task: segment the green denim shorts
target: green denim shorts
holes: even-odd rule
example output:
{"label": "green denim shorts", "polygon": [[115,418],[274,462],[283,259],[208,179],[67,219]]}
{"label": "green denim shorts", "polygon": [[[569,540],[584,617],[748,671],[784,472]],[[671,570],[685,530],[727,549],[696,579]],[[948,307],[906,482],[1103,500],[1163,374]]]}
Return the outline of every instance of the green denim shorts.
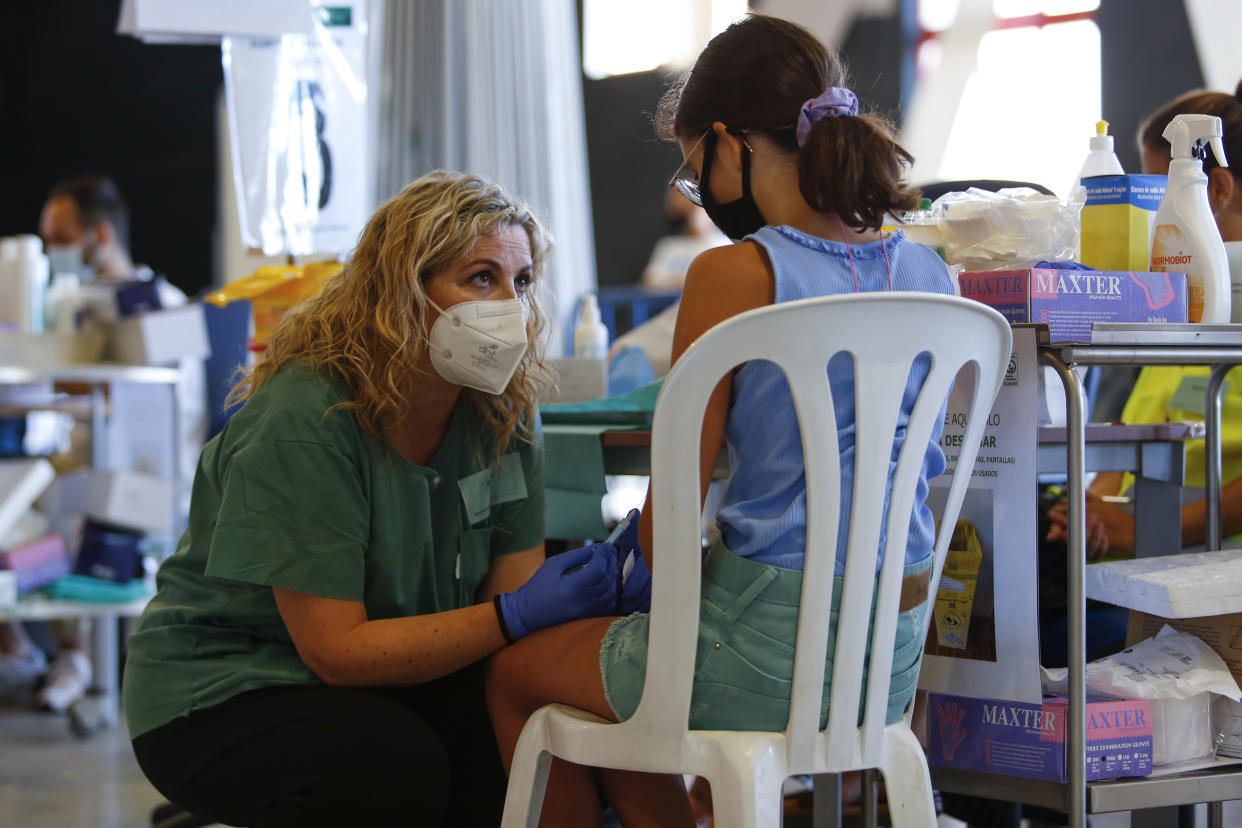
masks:
{"label": "green denim shorts", "polygon": [[[703,570],[701,611],[689,723],[690,729],[783,731],[788,721],[794,649],[802,572],[758,563],[737,556],[719,542],[710,551]],[[649,616],[638,612],[612,623],[601,644],[600,663],[606,699],[620,721],[629,718],[637,708],[645,680]],[[915,692],[924,639],[921,623],[924,603],[899,615],[886,722],[898,722]],[[820,727],[826,726],[832,663],[843,577],[834,579],[824,697]],[[905,576],[930,568],[932,558],[905,566]]]}

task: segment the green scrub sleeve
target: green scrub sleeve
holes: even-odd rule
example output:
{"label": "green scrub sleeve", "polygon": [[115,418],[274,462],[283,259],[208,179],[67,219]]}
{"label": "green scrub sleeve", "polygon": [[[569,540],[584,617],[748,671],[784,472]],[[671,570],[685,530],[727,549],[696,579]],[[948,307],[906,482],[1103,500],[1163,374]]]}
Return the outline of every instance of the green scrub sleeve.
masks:
{"label": "green scrub sleeve", "polygon": [[492,556],[527,550],[543,543],[545,539],[545,487],[544,454],[541,429],[537,419],[534,434],[535,440],[534,444],[525,444],[516,457],[509,455],[510,460],[520,458],[526,486],[526,498],[493,507],[493,525],[497,528],[492,534]]}
{"label": "green scrub sleeve", "polygon": [[364,600],[365,554],[369,533],[369,508],[358,470],[348,457],[329,447],[311,442],[258,442],[236,452],[223,476],[221,500],[206,566],[207,576],[283,588],[319,596],[355,601]]}

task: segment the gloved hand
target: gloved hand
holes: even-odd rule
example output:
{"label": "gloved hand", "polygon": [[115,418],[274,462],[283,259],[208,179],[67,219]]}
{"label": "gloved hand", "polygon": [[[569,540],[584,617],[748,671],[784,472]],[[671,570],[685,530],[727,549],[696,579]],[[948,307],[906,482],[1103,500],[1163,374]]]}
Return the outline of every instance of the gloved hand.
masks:
{"label": "gloved hand", "polygon": [[617,601],[618,559],[615,547],[608,543],[598,543],[553,556],[546,561],[523,586],[511,593],[501,593],[495,605],[513,641],[540,629],[584,618],[614,614]]}
{"label": "gloved hand", "polygon": [[618,614],[627,615],[636,612],[649,612],[651,601],[651,574],[640,551],[635,549],[635,561],[629,577],[623,586],[622,593],[618,608]]}
{"label": "gloved hand", "polygon": [[[618,614],[625,615],[635,612],[646,612],[650,610],[651,590],[651,575],[643,557],[638,534],[640,515],[639,510],[633,509],[627,516],[629,523],[626,529],[616,541],[619,565],[621,568],[630,552],[634,554],[634,564],[629,576],[621,590],[618,605]],[[623,573],[619,570],[619,577],[623,577]]]}

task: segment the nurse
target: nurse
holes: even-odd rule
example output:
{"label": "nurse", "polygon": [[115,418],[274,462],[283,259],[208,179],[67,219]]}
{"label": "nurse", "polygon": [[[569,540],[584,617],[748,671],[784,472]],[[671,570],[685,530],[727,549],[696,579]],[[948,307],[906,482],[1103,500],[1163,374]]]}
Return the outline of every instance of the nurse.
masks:
{"label": "nurse", "polygon": [[511,641],[548,626],[616,611],[616,550],[599,544],[544,560],[544,472],[535,394],[546,373],[536,346],[545,321],[534,288],[548,251],[548,239],[528,208],[480,177],[437,171],[414,182],[374,213],[342,275],[282,321],[262,358],[233,392],[245,405],[201,452],[187,530],[157,576],[158,589],[130,641],[123,696],[134,751],[145,774],[174,804],[213,821],[248,826],[498,824],[505,779],[483,701],[481,662]]}

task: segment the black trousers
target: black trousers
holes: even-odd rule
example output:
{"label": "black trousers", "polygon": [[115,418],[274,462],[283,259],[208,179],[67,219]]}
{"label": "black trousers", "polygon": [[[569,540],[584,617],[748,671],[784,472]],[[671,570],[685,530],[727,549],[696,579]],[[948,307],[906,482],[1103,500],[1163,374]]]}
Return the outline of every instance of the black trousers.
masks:
{"label": "black trousers", "polygon": [[132,744],[140,767],[160,793],[185,810],[221,823],[256,827],[364,825],[495,827],[500,823],[506,780],[484,702],[482,666],[474,665],[451,676],[413,688],[383,689],[304,686],[266,688],[243,693],[214,707],[180,718],[139,736]]}

